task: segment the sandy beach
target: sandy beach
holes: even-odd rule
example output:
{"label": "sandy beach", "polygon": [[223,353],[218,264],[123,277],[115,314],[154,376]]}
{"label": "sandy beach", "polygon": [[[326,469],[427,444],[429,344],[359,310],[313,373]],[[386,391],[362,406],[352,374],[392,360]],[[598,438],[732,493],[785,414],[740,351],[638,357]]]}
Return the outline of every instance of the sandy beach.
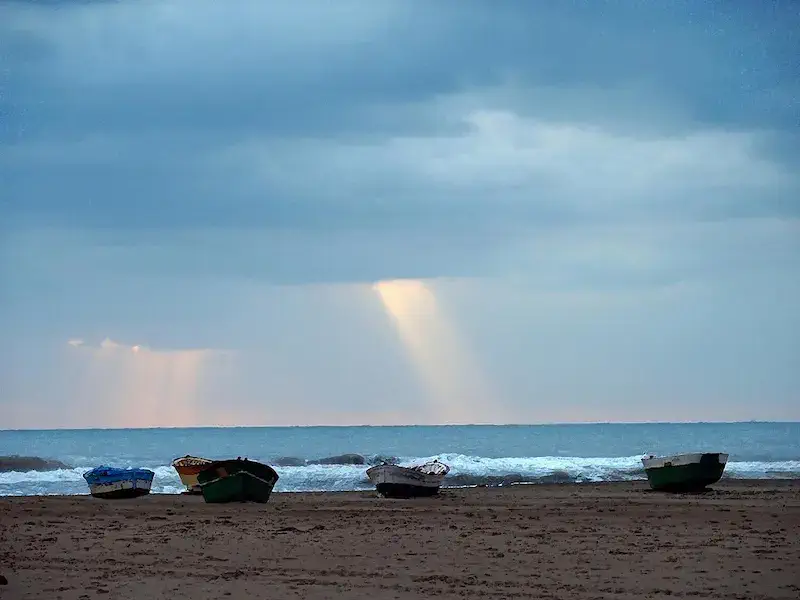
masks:
{"label": "sandy beach", "polygon": [[154,495],[136,500],[105,501],[84,497],[0,498],[0,574],[9,580],[0,590],[2,600],[22,598],[75,599],[98,598],[385,598],[464,597],[580,599],[597,598],[637,599],[682,597],[796,600],[800,595],[800,480],[790,481],[726,481],[703,495],[666,495],[649,491],[645,483],[513,486],[503,489],[444,490],[439,498],[389,501],[368,493],[275,494],[268,505],[207,505],[198,497]]}

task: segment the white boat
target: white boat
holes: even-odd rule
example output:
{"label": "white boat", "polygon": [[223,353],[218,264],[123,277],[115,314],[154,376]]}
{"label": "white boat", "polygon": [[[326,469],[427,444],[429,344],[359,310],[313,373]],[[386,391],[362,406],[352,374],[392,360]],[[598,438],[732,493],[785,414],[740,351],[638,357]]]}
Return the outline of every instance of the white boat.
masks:
{"label": "white boat", "polygon": [[449,466],[435,460],[424,464],[408,467],[384,463],[370,468],[366,473],[369,479],[376,487],[378,493],[385,497],[405,498],[423,496],[431,496],[437,494],[443,480],[449,471]]}

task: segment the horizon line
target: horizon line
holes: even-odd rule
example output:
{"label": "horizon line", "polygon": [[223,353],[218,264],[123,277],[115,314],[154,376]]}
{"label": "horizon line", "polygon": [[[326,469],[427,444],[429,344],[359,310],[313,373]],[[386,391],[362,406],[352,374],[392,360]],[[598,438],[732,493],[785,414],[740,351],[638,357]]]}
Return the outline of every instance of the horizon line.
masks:
{"label": "horizon line", "polygon": [[767,424],[800,424],[800,420],[769,420],[749,419],[747,420],[725,421],[699,420],[695,421],[584,421],[562,422],[522,423],[464,423],[418,424],[411,423],[399,424],[321,424],[299,425],[211,425],[177,426],[121,427],[66,427],[44,428],[20,428],[0,429],[0,432],[16,432],[31,431],[44,432],[67,431],[138,431],[161,430],[207,429],[290,429],[366,427],[375,428],[408,427],[539,427],[564,426],[617,425],[697,425],[704,424],[727,425],[752,423]]}

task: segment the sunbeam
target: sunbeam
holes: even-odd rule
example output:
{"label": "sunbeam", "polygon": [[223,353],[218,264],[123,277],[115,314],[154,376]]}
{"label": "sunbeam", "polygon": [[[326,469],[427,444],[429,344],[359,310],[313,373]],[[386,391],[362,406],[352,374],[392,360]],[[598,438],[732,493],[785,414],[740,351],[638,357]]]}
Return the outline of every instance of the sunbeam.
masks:
{"label": "sunbeam", "polygon": [[87,346],[80,340],[69,340],[68,345],[88,355],[90,361],[85,382],[86,388],[85,396],[99,397],[103,399],[102,406],[85,406],[95,413],[97,421],[107,426],[138,427],[160,426],[164,427],[200,425],[208,421],[208,415],[201,414],[198,398],[200,380],[213,351],[205,349],[179,350],[153,350],[140,345],[128,346],[117,343],[107,338],[98,346]]}
{"label": "sunbeam", "polygon": [[373,287],[394,324],[411,362],[419,377],[432,405],[431,417],[438,423],[463,423],[496,422],[498,416],[494,408],[496,397],[488,383],[483,371],[447,316],[440,308],[432,287],[420,280],[393,280],[377,282]]}

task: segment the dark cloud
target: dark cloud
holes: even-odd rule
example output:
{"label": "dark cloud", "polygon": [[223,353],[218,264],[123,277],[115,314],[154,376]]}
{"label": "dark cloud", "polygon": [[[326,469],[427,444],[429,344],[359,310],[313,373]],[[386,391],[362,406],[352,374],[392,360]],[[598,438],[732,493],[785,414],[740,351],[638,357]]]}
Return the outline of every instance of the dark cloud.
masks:
{"label": "dark cloud", "polygon": [[[97,245],[105,236],[143,249],[134,269],[194,270],[181,256],[183,243],[163,241],[197,231],[220,231],[228,240],[213,271],[237,271],[236,231],[275,237],[265,247],[283,256],[266,271],[281,281],[477,274],[492,270],[480,260],[507,241],[587,225],[798,217],[798,137],[785,129],[796,124],[798,82],[794,71],[800,18],[793,3],[681,2],[623,5],[611,2],[516,3],[456,2],[319,3],[301,8],[292,3],[246,4],[235,9],[218,3],[108,2],[5,3],[0,9],[4,85],[0,167],[6,230],[50,227],[87,232],[83,242]],[[179,248],[171,259],[159,255],[165,244]]]}
{"label": "dark cloud", "polygon": [[460,87],[497,84],[512,74],[528,86],[586,86],[623,87],[633,84],[647,85],[682,105],[696,119],[711,123],[783,126],[795,123],[797,101],[796,60],[800,22],[795,5],[786,1],[769,4],[679,2],[626,6],[610,2],[525,3],[500,6],[483,2],[340,4],[339,9],[315,5],[302,10],[287,4],[249,5],[236,11],[222,5],[122,2],[107,6],[67,3],[34,7],[14,5],[5,8],[6,60],[14,81],[14,95],[35,109],[26,119],[79,132],[170,128],[233,129],[269,133],[330,133],[359,128],[359,107],[380,104],[396,105],[454,91]]}

